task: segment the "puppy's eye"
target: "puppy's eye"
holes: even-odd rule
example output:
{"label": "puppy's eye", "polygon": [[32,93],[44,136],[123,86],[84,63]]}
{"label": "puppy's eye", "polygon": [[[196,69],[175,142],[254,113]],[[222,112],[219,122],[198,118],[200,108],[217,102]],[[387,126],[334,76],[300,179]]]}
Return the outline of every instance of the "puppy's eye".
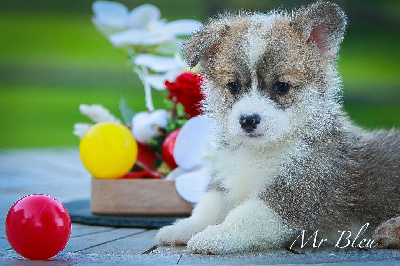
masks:
{"label": "puppy's eye", "polygon": [[229,82],[227,85],[227,86],[229,90],[232,94],[236,94],[240,92],[241,87],[239,83],[237,82]]}
{"label": "puppy's eye", "polygon": [[277,82],[273,87],[273,92],[277,94],[282,95],[286,94],[289,90],[290,89],[290,85],[288,83],[284,82]]}

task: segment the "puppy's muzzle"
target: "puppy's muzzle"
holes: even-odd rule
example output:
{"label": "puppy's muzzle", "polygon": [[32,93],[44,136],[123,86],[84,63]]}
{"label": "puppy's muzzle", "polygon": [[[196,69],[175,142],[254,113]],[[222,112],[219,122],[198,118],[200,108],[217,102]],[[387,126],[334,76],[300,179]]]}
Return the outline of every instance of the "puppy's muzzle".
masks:
{"label": "puppy's muzzle", "polygon": [[240,122],[241,127],[246,133],[250,133],[256,130],[258,124],[260,124],[261,120],[261,119],[260,115],[256,114],[251,114],[253,115],[241,115],[239,119],[239,124]]}

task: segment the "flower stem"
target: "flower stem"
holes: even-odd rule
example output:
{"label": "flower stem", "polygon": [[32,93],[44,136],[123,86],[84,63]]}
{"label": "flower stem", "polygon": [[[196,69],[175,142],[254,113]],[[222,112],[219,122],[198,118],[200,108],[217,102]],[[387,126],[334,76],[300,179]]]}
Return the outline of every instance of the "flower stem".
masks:
{"label": "flower stem", "polygon": [[141,69],[137,68],[133,70],[138,74],[138,75],[142,82],[144,86],[145,96],[146,107],[150,113],[154,111],[154,107],[152,97],[151,87],[147,80],[148,74],[148,69],[145,67],[141,67]]}

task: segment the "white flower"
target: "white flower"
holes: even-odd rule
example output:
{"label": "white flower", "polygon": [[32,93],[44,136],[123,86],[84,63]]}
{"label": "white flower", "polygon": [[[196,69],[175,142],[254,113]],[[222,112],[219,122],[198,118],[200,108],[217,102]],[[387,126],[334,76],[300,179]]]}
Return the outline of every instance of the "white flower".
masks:
{"label": "white flower", "polygon": [[213,131],[216,127],[215,120],[211,118],[201,116],[197,116],[189,120],[181,129],[177,137],[173,154],[178,167],[167,176],[167,179],[175,181],[176,188],[179,194],[187,201],[193,203],[197,203],[206,190],[210,177],[206,162],[215,143],[213,139]]}
{"label": "white flower", "polygon": [[177,36],[182,35],[188,35],[198,29],[202,24],[194,20],[179,20],[168,23],[161,19],[159,9],[153,5],[147,4],[142,5],[134,9],[130,12],[125,6],[117,2],[107,1],[96,1],[93,5],[93,11],[95,15],[92,22],[106,35],[110,35],[110,39],[113,44],[117,46],[132,45],[151,45],[163,43],[167,41],[172,40]]}
{"label": "white flower", "polygon": [[167,23],[161,21],[154,21],[149,23],[146,28],[139,29],[135,28],[130,29],[125,31],[114,34],[110,36],[110,40],[115,46],[119,47],[131,45],[156,45],[167,42],[175,40],[175,37],[179,35],[188,35],[198,29],[202,25],[198,22],[193,20],[181,20]]}
{"label": "white flower", "polygon": [[[178,75],[185,71],[187,67],[185,62],[181,58],[180,56],[176,55],[174,58],[154,55],[150,54],[144,54],[136,56],[134,63],[139,66],[146,67],[156,72],[163,73],[161,74],[151,74],[143,75],[142,73],[138,73],[139,76],[147,82],[154,88],[158,90],[165,89],[165,81],[167,80],[171,82],[175,80]],[[140,72],[140,70],[136,70],[136,72]]]}
{"label": "white flower", "polygon": [[175,56],[174,58],[154,55],[150,54],[141,54],[136,57],[134,61],[135,64],[141,66],[145,66],[155,71],[156,72],[166,72],[172,69],[177,68],[183,69],[187,66],[186,65],[183,60],[181,60],[179,56]]}
{"label": "white flower", "polygon": [[103,105],[94,104],[90,105],[82,104],[79,107],[81,113],[89,118],[94,122],[101,122],[105,121],[110,122],[114,122],[120,124],[121,124],[121,121],[114,116],[114,115],[110,113],[111,112],[102,106]]}
{"label": "white flower", "polygon": [[137,114],[133,117],[132,124],[132,133],[136,141],[143,143],[147,143],[150,138],[156,137],[159,133],[159,128],[165,128],[167,125],[170,118],[169,113],[165,110],[159,109],[161,110],[156,110],[152,112],[142,112]]}
{"label": "white flower", "polygon": [[92,20],[99,30],[108,36],[108,35],[126,30],[130,28],[134,28],[141,29],[145,28],[147,24],[160,20],[160,12],[158,8],[154,6],[149,4],[145,4],[138,7],[134,9],[130,12],[123,4],[117,2],[107,1],[97,1],[93,3],[92,9],[95,15]]}
{"label": "white flower", "polygon": [[[101,105],[94,104],[90,105],[82,104],[79,107],[81,113],[89,118],[94,122],[96,123],[105,121],[110,122],[121,124],[121,121],[118,119],[105,108]],[[86,132],[93,124],[85,123],[77,123],[74,125],[74,129],[73,134],[82,139],[83,136]]]}
{"label": "white flower", "polygon": [[93,10],[95,14],[93,22],[103,33],[107,35],[112,43],[118,47],[122,47],[132,45],[156,45],[175,40],[176,36],[183,35],[188,35],[198,29],[202,24],[194,20],[179,20],[168,23],[161,19],[159,9],[153,5],[145,4],[138,7],[129,12],[125,6],[117,2],[103,1],[96,1],[93,5]]}

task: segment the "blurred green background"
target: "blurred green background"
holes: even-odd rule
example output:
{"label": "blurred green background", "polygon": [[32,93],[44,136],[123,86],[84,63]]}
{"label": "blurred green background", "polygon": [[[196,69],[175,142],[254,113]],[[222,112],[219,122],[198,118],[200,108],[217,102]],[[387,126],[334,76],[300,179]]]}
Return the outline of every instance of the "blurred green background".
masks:
{"label": "blurred green background", "polygon": [[[72,133],[73,123],[89,121],[80,115],[78,108],[80,103],[100,103],[111,110],[114,114],[118,114],[118,106],[121,96],[126,99],[130,107],[140,111],[145,109],[143,89],[140,82],[129,66],[124,52],[113,48],[111,44],[97,32],[91,21],[93,0],[1,0],[0,8],[0,147],[66,146],[71,145],[78,145],[79,141]],[[339,64],[342,75],[345,94],[344,100],[346,109],[355,123],[369,129],[400,127],[400,52],[400,1],[396,0],[357,0],[337,1],[346,11],[349,17],[350,23],[342,48]],[[266,11],[274,7],[284,7],[289,9],[314,1],[262,0],[245,1],[241,0],[151,0],[147,1],[137,0],[127,1],[120,1],[131,9],[146,2],[153,4],[160,8],[163,17],[169,20],[192,18],[203,21],[221,11],[241,9]],[[161,107],[163,92],[156,95],[155,105]]]}

